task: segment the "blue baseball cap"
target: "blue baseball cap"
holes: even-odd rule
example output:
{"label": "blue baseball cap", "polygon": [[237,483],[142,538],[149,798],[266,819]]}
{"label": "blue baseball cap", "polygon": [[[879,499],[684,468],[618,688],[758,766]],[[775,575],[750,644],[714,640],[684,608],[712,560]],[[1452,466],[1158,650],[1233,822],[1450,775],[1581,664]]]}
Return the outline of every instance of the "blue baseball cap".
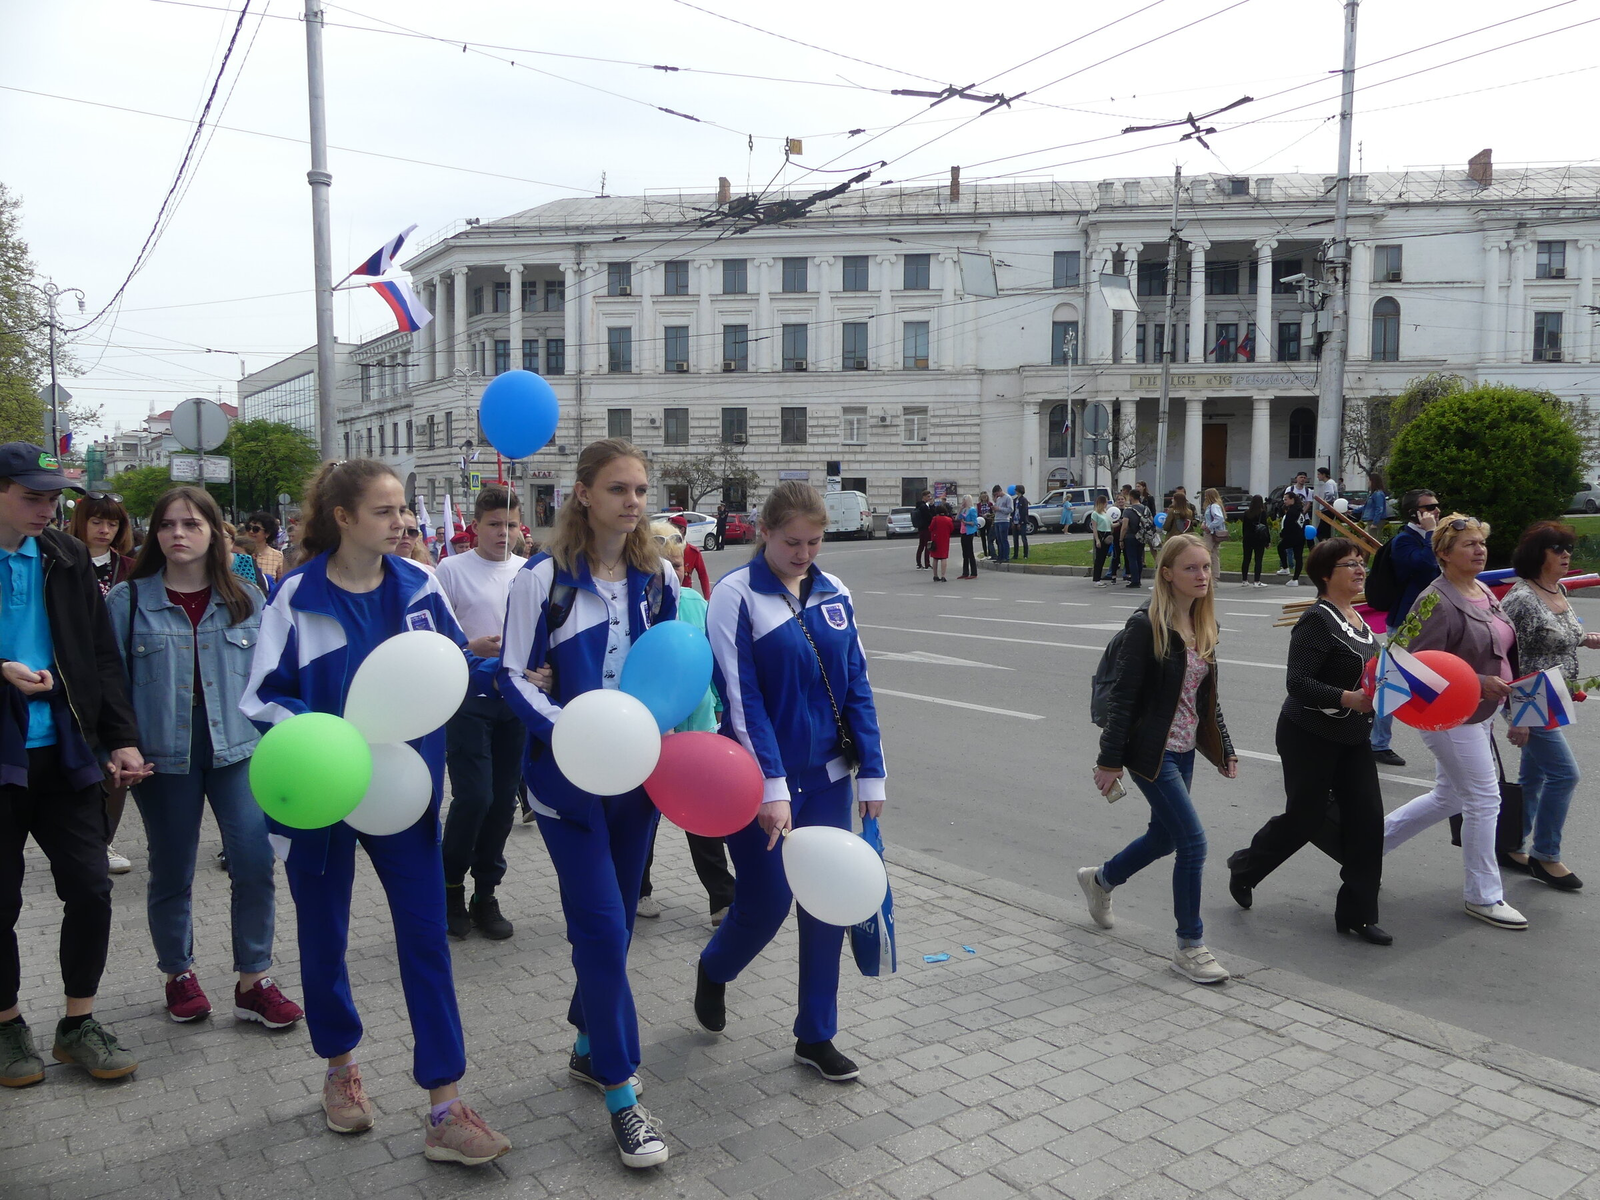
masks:
{"label": "blue baseball cap", "polygon": [[58,458],[41,446],[23,442],[0,443],[0,478],[9,478],[34,491],[55,491],[68,489],[82,492],[84,487],[73,482],[62,472]]}

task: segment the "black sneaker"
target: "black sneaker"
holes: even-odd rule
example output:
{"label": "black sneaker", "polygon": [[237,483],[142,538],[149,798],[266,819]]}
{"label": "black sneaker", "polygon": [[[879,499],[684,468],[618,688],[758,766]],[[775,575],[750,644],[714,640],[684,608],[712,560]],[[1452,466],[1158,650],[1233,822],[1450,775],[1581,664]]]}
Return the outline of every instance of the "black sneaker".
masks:
{"label": "black sneaker", "polygon": [[1391,749],[1376,750],[1373,755],[1376,762],[1391,766],[1402,767],[1406,766],[1406,760]]}
{"label": "black sneaker", "polygon": [[814,1067],[824,1079],[834,1082],[845,1082],[857,1079],[859,1075],[857,1064],[837,1050],[831,1040],[817,1043],[806,1043],[797,1041],[794,1054],[795,1063]]}
{"label": "black sneaker", "polygon": [[641,1105],[635,1104],[610,1115],[611,1128],[624,1165],[631,1168],[645,1168],[659,1165],[667,1161],[669,1152],[659,1131],[654,1127],[653,1118]]}
{"label": "black sneaker", "polygon": [[496,898],[492,895],[481,898],[475,895],[469,909],[471,922],[487,937],[493,940],[502,940],[512,937],[514,930],[512,923],[502,915]]}
{"label": "black sneaker", "polygon": [[697,1021],[707,1033],[721,1034],[726,1028],[725,985],[710,981],[705,972],[702,962],[697,961],[697,981],[693,1007]]}
{"label": "black sneaker", "polygon": [[472,919],[467,907],[464,884],[450,885],[446,884],[445,889],[447,904],[447,931],[450,936],[459,939],[467,938],[472,926]]}
{"label": "black sneaker", "polygon": [[[580,1055],[574,1050],[569,1057],[569,1075],[576,1080],[589,1084],[603,1093],[607,1090],[606,1085],[593,1074],[590,1054]],[[642,1093],[642,1084],[637,1074],[632,1074],[628,1081],[637,1095]]]}

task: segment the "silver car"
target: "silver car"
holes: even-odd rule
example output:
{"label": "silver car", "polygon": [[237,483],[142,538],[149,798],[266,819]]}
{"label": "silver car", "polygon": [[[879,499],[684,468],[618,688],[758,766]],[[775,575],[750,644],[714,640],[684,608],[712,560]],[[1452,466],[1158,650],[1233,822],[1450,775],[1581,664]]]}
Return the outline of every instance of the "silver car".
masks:
{"label": "silver car", "polygon": [[914,536],[917,532],[914,526],[912,518],[914,513],[914,507],[896,507],[889,512],[886,535],[890,537],[903,536]]}
{"label": "silver car", "polygon": [[1569,505],[1568,512],[1581,512],[1589,514],[1600,512],[1600,481],[1597,482],[1574,495]]}

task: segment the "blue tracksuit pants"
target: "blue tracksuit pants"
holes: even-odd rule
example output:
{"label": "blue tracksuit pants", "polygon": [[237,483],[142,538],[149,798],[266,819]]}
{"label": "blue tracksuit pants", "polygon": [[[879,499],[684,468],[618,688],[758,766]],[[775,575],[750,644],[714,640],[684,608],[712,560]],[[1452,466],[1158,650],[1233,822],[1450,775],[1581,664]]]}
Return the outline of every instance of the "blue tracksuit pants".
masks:
{"label": "blue tracksuit pants", "polygon": [[438,822],[432,814],[401,833],[383,836],[362,835],[340,821],[330,828],[324,871],[297,869],[292,850],[286,863],[286,874],[295,903],[306,1023],[317,1055],[329,1059],[354,1050],[364,1031],[353,1001],[346,961],[356,843],[364,848],[387,895],[393,921],[402,985],[414,1037],[413,1072],[416,1083],[428,1090],[458,1081],[465,1072],[464,1040],[455,993],[446,930],[442,864],[437,840]]}
{"label": "blue tracksuit pants", "polygon": [[[788,915],[793,899],[783,868],[781,843],[769,852],[766,848],[768,836],[755,822],[725,840],[735,869],[735,896],[729,912],[700,957],[708,979],[724,984],[736,978],[772,940]],[[801,908],[798,915],[799,947],[799,998],[794,1033],[798,1041],[813,1043],[831,1040],[837,1032],[837,992],[844,927],[822,923]],[[851,827],[852,782],[849,777],[816,789],[800,789],[790,777],[793,826],[827,825],[847,829]]]}
{"label": "blue tracksuit pants", "polygon": [[625,1083],[638,1068],[641,1054],[636,1012],[626,969],[642,878],[659,814],[642,788],[618,796],[596,797],[582,823],[540,814],[536,820],[557,873],[577,981],[567,1019],[580,1032],[589,1036],[592,1069],[596,1078],[609,1085]]}

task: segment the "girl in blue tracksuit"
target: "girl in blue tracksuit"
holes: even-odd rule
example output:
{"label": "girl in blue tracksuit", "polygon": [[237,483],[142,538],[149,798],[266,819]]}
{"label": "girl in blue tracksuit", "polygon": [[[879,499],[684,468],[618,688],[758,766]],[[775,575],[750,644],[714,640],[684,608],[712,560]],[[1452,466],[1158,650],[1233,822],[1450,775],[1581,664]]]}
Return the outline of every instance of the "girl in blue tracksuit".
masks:
{"label": "girl in blue tracksuit", "polygon": [[[648,521],[649,480],[643,453],[622,439],[607,439],[587,446],[579,457],[573,495],[559,510],[544,552],[530,559],[512,582],[502,649],[500,688],[530,732],[525,774],[536,819],[558,876],[577,982],[568,1016],[578,1035],[569,1063],[569,1074],[604,1091],[615,1139],[625,1166],[646,1168],[666,1161],[669,1152],[650,1115],[637,1102],[640,1050],[637,1018],[625,967],[642,877],[658,814],[642,787],[603,798],[583,791],[563,775],[549,747],[563,703],[591,689],[617,688],[630,647],[651,625],[677,617],[678,577],[661,558]],[[526,679],[525,670],[554,672],[547,692]]]}
{"label": "girl in blue tracksuit", "polygon": [[[862,815],[878,817],[884,801],[885,771],[875,708],[848,590],[841,581],[814,566],[828,518],[820,495],[806,483],[785,481],[776,487],[762,508],[762,548],[750,562],[719,579],[710,599],[707,630],[714,654],[714,683],[726,703],[723,734],[736,738],[756,757],[765,778],[764,799],[755,822],[725,840],[736,870],[735,897],[728,915],[699,958],[694,1008],[702,1028],[719,1033],[725,1026],[724,990],[772,939],[786,918],[793,898],[784,874],[778,839],[788,828],[817,825],[851,828],[852,764],[842,752],[842,727],[852,740],[859,763],[855,788]],[[832,1046],[837,1029],[837,987],[844,928],[819,922],[802,908],[799,914],[799,1007],[795,1025],[795,1061],[838,1083],[857,1078],[858,1066]]]}
{"label": "girl in blue tracksuit", "polygon": [[[372,1127],[373,1113],[352,1054],[362,1035],[345,961],[357,843],[364,848],[389,899],[405,1000],[415,1036],[413,1077],[429,1091],[432,1110],[426,1122],[426,1157],[476,1166],[506,1152],[510,1144],[459,1099],[457,1082],[465,1072],[464,1044],[447,946],[439,819],[445,736],[442,728],[411,744],[429,765],[434,788],[427,812],[408,830],[380,837],[358,832],[342,821],[326,828],[304,831],[269,823],[280,848],[286,845],[285,870],[296,907],[306,1021],[316,1053],[330,1062],[322,1098],[326,1122],[335,1132],[356,1133]],[[398,477],[383,463],[360,459],[325,466],[307,489],[302,545],[310,560],[283,579],[263,615],[257,651],[240,709],[264,729],[296,714],[315,711],[342,715],[351,680],[369,653],[389,637],[406,631],[432,630],[461,644],[482,691],[495,664],[473,656],[434,575],[392,553],[403,529],[404,493]]]}

